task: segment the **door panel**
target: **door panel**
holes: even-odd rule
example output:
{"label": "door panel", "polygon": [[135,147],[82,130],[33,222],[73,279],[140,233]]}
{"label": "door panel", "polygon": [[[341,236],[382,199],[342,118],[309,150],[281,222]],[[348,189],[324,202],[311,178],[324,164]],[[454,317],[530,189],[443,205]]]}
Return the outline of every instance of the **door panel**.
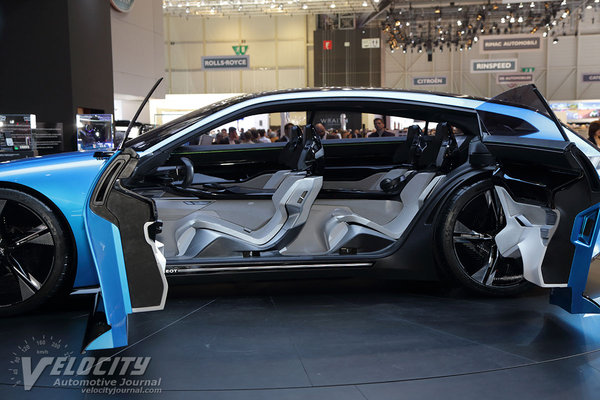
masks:
{"label": "door panel", "polygon": [[154,240],[160,224],[156,219],[156,213],[153,201],[129,191],[121,182],[129,177],[137,164],[137,155],[132,149],[127,149],[111,158],[101,173],[91,194],[85,212],[85,226],[100,283],[101,291],[100,313],[96,312],[93,316],[98,320],[98,314],[102,314],[106,321],[96,321],[96,325],[105,323],[106,327],[100,337],[91,334],[89,325],[85,348],[92,349],[123,346],[127,344],[127,315],[133,312],[163,309],[168,287],[164,274],[165,261],[160,251],[160,244]]}
{"label": "door panel", "polygon": [[571,143],[566,141],[533,139],[505,136],[485,136],[482,141],[496,159],[500,167],[494,174],[495,183],[508,189],[512,198],[525,203],[534,204],[557,211],[559,215],[557,227],[547,245],[540,271],[543,286],[564,286],[568,280],[575,248],[570,240],[571,232],[576,215],[581,211],[600,201],[599,195],[591,190],[590,178],[584,173],[586,169],[584,163],[590,161]]}

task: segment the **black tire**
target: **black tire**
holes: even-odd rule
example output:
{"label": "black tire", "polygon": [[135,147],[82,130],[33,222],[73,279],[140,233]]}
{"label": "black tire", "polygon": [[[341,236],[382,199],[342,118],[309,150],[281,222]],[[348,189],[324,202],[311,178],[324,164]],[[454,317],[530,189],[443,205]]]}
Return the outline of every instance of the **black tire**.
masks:
{"label": "black tire", "polygon": [[502,230],[506,224],[503,211],[491,180],[487,179],[459,189],[444,205],[437,226],[437,249],[441,253],[439,258],[447,271],[455,280],[471,292],[499,297],[519,294],[530,288],[531,284],[523,278],[523,266],[521,258],[505,258],[500,255],[494,240],[496,234]]}
{"label": "black tire", "polygon": [[59,295],[64,293],[71,287],[74,268],[71,261],[71,248],[68,233],[54,213],[47,205],[30,195],[16,190],[0,188],[0,316],[7,316],[29,312],[49,302]]}

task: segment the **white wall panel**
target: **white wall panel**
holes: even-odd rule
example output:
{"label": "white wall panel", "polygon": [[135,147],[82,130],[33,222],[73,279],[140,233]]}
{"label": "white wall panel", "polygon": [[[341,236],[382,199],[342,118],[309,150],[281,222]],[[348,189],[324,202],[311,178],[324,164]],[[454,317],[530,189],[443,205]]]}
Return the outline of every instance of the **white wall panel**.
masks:
{"label": "white wall panel", "polygon": [[[242,73],[238,70],[233,70],[229,71],[212,71],[207,75],[205,93],[238,93],[242,92],[241,77]],[[203,93],[201,92],[190,92],[187,93]]]}
{"label": "white wall panel", "polygon": [[204,78],[202,72],[193,71],[185,72],[172,72],[172,87],[173,92],[180,93],[201,93],[205,92],[204,83]]}
{"label": "white wall panel", "polygon": [[[170,93],[212,93],[216,92],[227,93],[252,92],[292,87],[304,87],[308,85],[306,69],[311,68],[313,56],[312,35],[314,28],[314,17],[297,16],[280,16],[276,17],[226,18],[191,18],[187,20],[176,17],[165,17],[167,66],[167,75],[171,76],[172,83],[170,87]],[[250,56],[250,68],[246,70],[202,70],[201,56],[212,56],[235,55],[232,46],[241,45],[248,45],[246,54]],[[190,77],[184,78],[185,71],[189,71]],[[312,33],[307,38],[307,29]]]}
{"label": "white wall panel", "polygon": [[292,40],[304,38],[306,37],[306,16],[282,16],[277,18],[277,38],[280,40]]}
{"label": "white wall panel", "polygon": [[274,67],[276,64],[276,43],[273,41],[263,41],[259,42],[247,41],[246,43],[248,46],[248,50],[246,54],[250,55],[250,64],[251,68],[257,68]]}
{"label": "white wall panel", "polygon": [[187,44],[187,43],[171,47],[171,63],[170,67],[175,70],[189,69],[193,70],[202,68],[201,58],[203,53],[203,45],[200,43],[195,43]]}
{"label": "white wall panel", "polygon": [[305,69],[301,68],[296,68],[292,69],[280,69],[278,72],[278,77],[279,87],[276,89],[297,88],[301,88],[306,86],[306,74]]}
{"label": "white wall panel", "polygon": [[241,39],[246,41],[269,40],[274,40],[276,36],[276,28],[275,23],[280,18],[266,17],[254,17],[248,18],[241,19]]}
{"label": "white wall panel", "polygon": [[306,55],[306,46],[304,41],[301,40],[297,41],[288,40],[284,41],[277,41],[277,65],[280,67],[296,67],[305,65]]}
{"label": "white wall panel", "polygon": [[[234,42],[231,44],[236,44],[239,40],[240,27],[238,18],[224,19],[220,18],[214,19],[204,19],[190,18],[191,22],[199,25],[204,22],[205,26],[204,30],[205,36],[205,40],[208,42],[213,41],[217,42],[228,41]],[[176,27],[172,27],[172,29],[177,29]]]}
{"label": "white wall panel", "polygon": [[170,26],[170,40],[175,41],[198,41],[202,40],[203,36],[202,31],[202,24],[198,24],[198,20],[194,19],[187,19],[180,17],[172,17],[168,18]]}
{"label": "white wall panel", "polygon": [[277,89],[276,84],[277,75],[275,70],[245,70],[241,72],[242,86],[240,92],[257,92],[262,91],[273,90]]}

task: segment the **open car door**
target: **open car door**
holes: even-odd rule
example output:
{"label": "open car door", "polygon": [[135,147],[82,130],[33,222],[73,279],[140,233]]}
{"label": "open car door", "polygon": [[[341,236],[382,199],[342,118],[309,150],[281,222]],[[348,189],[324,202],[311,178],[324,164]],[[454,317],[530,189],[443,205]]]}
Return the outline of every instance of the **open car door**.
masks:
{"label": "open car door", "polygon": [[482,142],[499,166],[493,177],[497,194],[506,220],[506,227],[496,236],[496,243],[502,255],[506,257],[521,255],[523,262],[524,278],[538,286],[553,288],[551,302],[561,306],[570,312],[600,312],[600,308],[583,296],[587,275],[600,227],[598,213],[600,198],[600,181],[596,170],[586,155],[569,139],[555,115],[534,85],[528,85],[512,89],[479,106],[477,110],[482,126],[483,135]]}
{"label": "open car door", "polygon": [[89,350],[118,347],[127,345],[127,316],[133,312],[159,310],[164,308],[168,287],[164,273],[166,262],[161,250],[162,244],[154,240],[162,225],[156,218],[156,211],[153,201],[138,195],[124,187],[123,183],[132,173],[138,161],[138,153],[126,147],[122,152],[116,152],[106,163],[99,175],[93,188],[88,196],[84,213],[85,227],[100,284],[100,291],[97,296],[94,310],[89,319],[82,350]]}

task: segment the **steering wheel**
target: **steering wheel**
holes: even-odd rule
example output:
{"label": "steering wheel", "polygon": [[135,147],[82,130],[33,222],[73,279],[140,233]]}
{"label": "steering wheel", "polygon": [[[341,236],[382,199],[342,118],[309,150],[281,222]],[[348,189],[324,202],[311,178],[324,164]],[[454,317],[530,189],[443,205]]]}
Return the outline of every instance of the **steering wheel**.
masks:
{"label": "steering wheel", "polygon": [[184,171],[185,171],[181,185],[183,188],[190,186],[193,182],[194,172],[194,168],[192,163],[190,159],[186,157],[181,157],[180,160],[182,163],[184,167]]}

